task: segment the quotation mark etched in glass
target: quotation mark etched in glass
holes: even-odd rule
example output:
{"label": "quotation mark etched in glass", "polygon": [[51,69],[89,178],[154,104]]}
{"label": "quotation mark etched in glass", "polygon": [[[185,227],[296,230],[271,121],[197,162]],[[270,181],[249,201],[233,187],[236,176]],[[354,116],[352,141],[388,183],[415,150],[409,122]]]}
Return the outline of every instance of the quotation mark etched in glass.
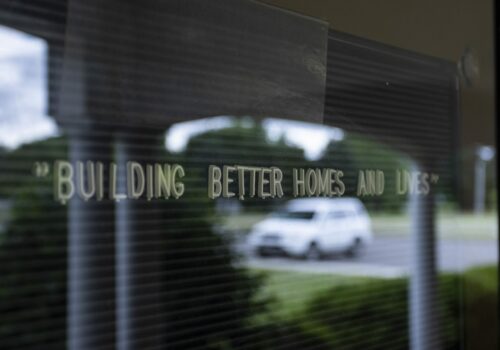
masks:
{"label": "quotation mark etched in glass", "polygon": [[42,178],[48,176],[50,172],[50,167],[48,163],[49,162],[35,162],[32,170],[34,175],[38,178]]}
{"label": "quotation mark etched in glass", "polygon": [[431,183],[433,184],[437,184],[439,180],[439,175],[437,174],[432,173],[430,179]]}

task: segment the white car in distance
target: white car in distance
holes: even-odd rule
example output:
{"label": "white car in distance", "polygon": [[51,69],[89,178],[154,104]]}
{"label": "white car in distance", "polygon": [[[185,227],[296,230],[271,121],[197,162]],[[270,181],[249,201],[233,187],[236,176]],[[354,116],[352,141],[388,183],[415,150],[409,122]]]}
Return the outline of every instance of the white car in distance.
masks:
{"label": "white car in distance", "polygon": [[303,257],[313,260],[318,259],[328,254],[335,253],[345,253],[349,255],[356,255],[362,246],[371,242],[372,236],[371,221],[362,202],[355,198],[309,198],[288,201],[284,208],[271,214],[268,218],[254,225],[248,237],[248,243],[251,249],[259,255],[263,256],[273,252],[282,252],[292,256]]}

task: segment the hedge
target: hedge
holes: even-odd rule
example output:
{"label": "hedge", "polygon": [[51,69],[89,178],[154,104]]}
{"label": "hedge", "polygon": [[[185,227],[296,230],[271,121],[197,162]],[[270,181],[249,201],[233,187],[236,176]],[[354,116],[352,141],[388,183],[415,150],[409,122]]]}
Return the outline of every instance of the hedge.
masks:
{"label": "hedge", "polygon": [[[297,320],[302,331],[326,343],[331,349],[364,349],[409,349],[409,307],[408,302],[409,284],[407,279],[393,279],[391,280],[371,280],[361,284],[351,285],[341,285],[320,293],[309,302],[304,313]],[[442,349],[498,349],[497,284],[497,267],[481,267],[469,270],[462,274],[444,274],[439,277],[438,290],[438,302],[440,307],[435,316],[440,318],[439,335]]]}

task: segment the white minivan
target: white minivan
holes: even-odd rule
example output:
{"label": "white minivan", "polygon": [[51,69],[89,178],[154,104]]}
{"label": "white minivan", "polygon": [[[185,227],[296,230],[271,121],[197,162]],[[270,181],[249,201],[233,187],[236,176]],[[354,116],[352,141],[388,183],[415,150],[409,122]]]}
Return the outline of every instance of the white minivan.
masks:
{"label": "white minivan", "polygon": [[362,246],[372,241],[371,221],[362,202],[355,198],[308,198],[291,200],[280,210],[273,213],[268,217],[254,226],[248,236],[248,242],[250,249],[260,255],[266,255],[272,252],[281,252],[294,256],[304,257],[311,260],[320,258],[326,254],[340,252],[352,255],[356,254]]}

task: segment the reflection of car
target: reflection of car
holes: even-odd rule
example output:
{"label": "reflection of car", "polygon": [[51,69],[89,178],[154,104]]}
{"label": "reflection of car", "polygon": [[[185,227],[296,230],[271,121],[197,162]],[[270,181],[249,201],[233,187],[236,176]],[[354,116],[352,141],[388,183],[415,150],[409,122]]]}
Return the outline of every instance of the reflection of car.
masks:
{"label": "reflection of car", "polygon": [[317,259],[326,253],[341,252],[355,254],[363,244],[371,242],[372,236],[370,219],[363,205],[358,199],[352,198],[325,199],[320,198],[313,198],[309,199],[300,199],[289,201],[283,209],[274,213],[268,218],[256,224],[249,235],[248,242],[252,249],[261,255],[271,252],[282,252],[296,256],[301,256],[311,259]]}

